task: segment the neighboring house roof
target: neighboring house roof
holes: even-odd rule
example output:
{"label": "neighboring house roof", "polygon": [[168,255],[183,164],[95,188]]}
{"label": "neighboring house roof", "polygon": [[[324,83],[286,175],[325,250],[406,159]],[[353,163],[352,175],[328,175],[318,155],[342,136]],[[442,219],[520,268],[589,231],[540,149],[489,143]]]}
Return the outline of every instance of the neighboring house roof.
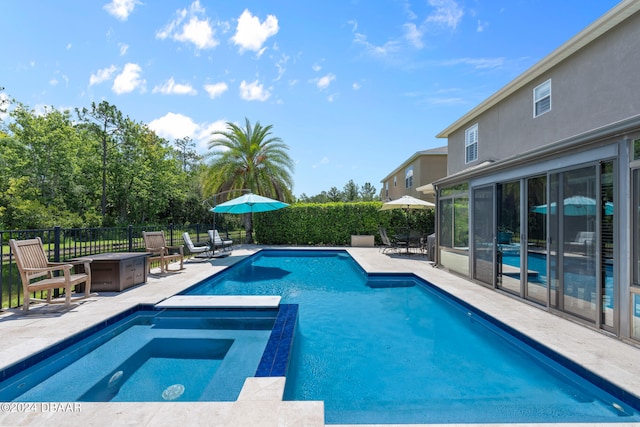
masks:
{"label": "neighboring house roof", "polygon": [[485,112],[534,80],[567,58],[640,10],[640,0],[624,0],[568,41],[488,98],[437,135],[436,138],[447,138],[454,132],[481,114]]}
{"label": "neighboring house roof", "polygon": [[399,166],[381,180],[382,184],[389,179],[390,179],[400,171],[413,162],[418,158],[423,156],[448,155],[448,146],[444,146],[435,148],[416,152],[410,158],[406,160]]}

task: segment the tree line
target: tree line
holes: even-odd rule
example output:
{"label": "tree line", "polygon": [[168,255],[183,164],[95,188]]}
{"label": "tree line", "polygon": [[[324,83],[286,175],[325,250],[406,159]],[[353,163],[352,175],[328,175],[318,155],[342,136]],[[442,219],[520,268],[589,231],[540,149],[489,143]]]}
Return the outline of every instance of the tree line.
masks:
{"label": "tree line", "polygon": [[357,184],[352,180],[349,180],[340,191],[335,185],[327,191],[322,191],[318,194],[313,196],[308,196],[304,193],[301,194],[299,201],[309,203],[321,203],[344,202],[364,202],[380,200],[380,196],[376,193],[376,189],[371,183],[367,182],[361,186]]}
{"label": "tree line", "polygon": [[14,101],[6,120],[2,121],[0,131],[0,229],[24,229],[48,227],[55,225],[66,227],[87,227],[153,223],[157,221],[178,223],[210,220],[210,212],[202,205],[203,195],[198,178],[203,162],[195,151],[195,144],[188,138],[175,141],[175,146],[157,135],[144,124],[127,117],[113,105],[105,101],[91,104],[90,108],[76,109],[74,113],[50,108],[38,113],[23,104]]}
{"label": "tree line", "polygon": [[[290,203],[298,201],[317,203],[365,201],[379,200],[375,188],[369,183],[360,186],[351,180],[339,191],[335,186],[312,197],[303,194],[297,199],[292,195],[294,163],[288,155],[288,146],[279,138],[272,135],[272,125],[265,126],[245,120],[244,127],[228,121],[226,130],[213,132],[207,155],[203,157],[196,152],[194,141],[187,137],[169,141],[159,136],[144,123],[133,120],[109,102],[92,103],[90,107],[63,111],[50,107],[38,112],[14,100],[0,99],[0,112],[7,118],[0,120],[0,229],[29,229],[50,227],[56,225],[64,227],[103,227],[153,223],[207,223],[211,221],[210,205],[205,202],[215,194],[221,194],[217,203],[249,191]],[[244,218],[249,237],[251,230],[250,218]]]}

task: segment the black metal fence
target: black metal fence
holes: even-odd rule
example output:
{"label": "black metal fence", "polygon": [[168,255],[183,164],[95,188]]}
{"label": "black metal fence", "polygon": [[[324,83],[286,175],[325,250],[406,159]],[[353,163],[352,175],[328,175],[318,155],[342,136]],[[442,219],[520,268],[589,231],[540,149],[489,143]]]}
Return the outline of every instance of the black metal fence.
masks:
{"label": "black metal fence", "polygon": [[[194,243],[209,241],[208,230],[212,226],[203,224],[177,225],[171,224],[167,225],[114,227],[110,228],[68,228],[56,227],[48,229],[16,230],[0,230],[0,308],[16,307],[21,305],[22,297],[22,284],[9,245],[9,239],[15,239],[20,240],[40,237],[50,261],[59,262],[74,258],[108,252],[132,252],[145,251],[142,231],[157,231],[164,230],[168,245],[183,245],[182,232],[189,232],[191,238]],[[239,238],[233,239],[235,243],[241,242]],[[228,235],[227,231],[222,233]]]}

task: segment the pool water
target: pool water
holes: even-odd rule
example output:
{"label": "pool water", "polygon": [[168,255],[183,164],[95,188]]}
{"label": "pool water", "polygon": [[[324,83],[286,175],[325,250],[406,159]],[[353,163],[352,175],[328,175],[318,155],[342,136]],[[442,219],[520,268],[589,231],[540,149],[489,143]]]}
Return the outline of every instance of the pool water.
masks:
{"label": "pool water", "polygon": [[262,357],[278,312],[271,310],[246,312],[217,310],[150,310],[138,310],[104,328],[98,330],[38,363],[34,363],[0,383],[0,401],[114,402],[177,401],[235,401],[246,378],[254,375]]}
{"label": "pool water", "polygon": [[230,339],[153,338],[116,368],[110,371],[93,387],[81,396],[78,400],[99,402],[112,401],[156,401],[167,400],[197,401],[203,395],[208,381],[202,381],[203,378],[213,378],[234,341]]}
{"label": "pool water", "polygon": [[284,303],[299,304],[299,318],[285,390],[286,400],[323,400],[325,404],[325,421],[330,424],[359,423],[490,423],[640,422],[637,410],[514,337],[485,315],[452,299],[441,291],[412,275],[367,275],[347,253],[342,251],[263,251],[187,291],[191,294],[281,295]]}

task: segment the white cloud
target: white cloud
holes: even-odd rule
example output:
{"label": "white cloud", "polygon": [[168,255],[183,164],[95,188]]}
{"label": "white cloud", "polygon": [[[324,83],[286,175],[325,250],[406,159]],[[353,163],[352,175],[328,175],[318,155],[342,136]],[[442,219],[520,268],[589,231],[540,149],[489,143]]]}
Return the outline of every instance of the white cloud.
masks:
{"label": "white cloud", "polygon": [[153,130],[158,135],[172,142],[175,139],[187,137],[194,138],[198,131],[199,127],[190,117],[177,113],[170,112],[162,117],[155,119],[148,124],[149,128]]}
{"label": "white cloud", "polygon": [[434,105],[460,105],[468,103],[463,98],[455,97],[441,98],[434,97],[426,99],[427,103]]}
{"label": "white cloud", "polygon": [[370,56],[377,57],[385,57],[394,53],[398,51],[401,45],[396,41],[391,40],[382,45],[375,45],[369,42],[368,41],[366,35],[359,33],[355,33],[354,38],[354,42],[364,46],[366,51]]}
{"label": "white cloud", "polygon": [[323,89],[327,88],[336,77],[334,74],[330,73],[326,75],[315,80],[316,84],[319,89]]}
{"label": "white cloud", "polygon": [[112,89],[116,94],[130,93],[131,92],[138,88],[144,92],[146,81],[140,77],[142,71],[139,65],[132,63],[127,63],[121,73],[115,77]]}
{"label": "white cloud", "polygon": [[278,21],[276,17],[272,15],[268,15],[264,22],[261,24],[259,18],[252,15],[248,9],[245,9],[239,18],[235,34],[231,39],[235,44],[240,46],[240,51],[248,50],[257,51],[259,57],[264,51],[263,45],[269,37],[274,36],[279,30]]}
{"label": "white cloud", "polygon": [[219,43],[213,36],[214,32],[208,20],[201,20],[196,17],[192,17],[187,24],[183,25],[182,32],[175,35],[174,38],[179,41],[193,43],[199,49],[203,49],[212,48],[218,45]]}
{"label": "white cloud", "polygon": [[153,88],[152,93],[172,94],[183,95],[196,95],[197,91],[190,85],[186,84],[176,84],[172,76],[168,81],[161,85],[157,86]]}
{"label": "white cloud", "polygon": [[422,40],[423,34],[422,30],[417,28],[414,23],[406,23],[403,25],[404,33],[404,37],[410,44],[419,49],[423,48],[424,44]]}
{"label": "white cloud", "polygon": [[163,116],[150,122],[149,127],[158,135],[172,142],[176,139],[187,137],[191,138],[197,145],[196,151],[203,153],[207,151],[208,146],[208,142],[212,137],[212,132],[218,130],[227,130],[226,121],[221,120],[211,123],[205,123],[199,124],[193,121],[193,119],[180,113],[169,112]]}
{"label": "white cloud", "polygon": [[280,59],[276,61],[275,65],[278,70],[278,76],[273,80],[278,81],[282,78],[282,77],[286,70],[285,66],[289,59],[289,56],[285,55],[282,55]]}
{"label": "white cloud", "polygon": [[66,47],[66,50],[70,50],[72,48],[72,44],[70,43],[68,43]]}
{"label": "white cloud", "polygon": [[430,15],[429,15],[426,21],[435,23],[455,29],[463,16],[463,9],[457,4],[455,0],[429,0],[429,4],[437,9]]}
{"label": "white cloud", "polygon": [[228,85],[223,82],[219,82],[221,83],[209,84],[204,85],[204,87],[206,91],[209,95],[211,99],[213,99],[220,96],[225,92],[228,90]]}
{"label": "white cloud", "polygon": [[133,11],[136,5],[141,3],[136,0],[112,0],[111,2],[104,5],[103,8],[110,14],[116,18],[122,21],[127,21],[128,17]]}
{"label": "white cloud", "polygon": [[197,49],[207,49],[216,47],[220,42],[214,37],[215,31],[209,19],[200,19],[199,16],[204,14],[205,10],[200,4],[199,0],[197,0],[187,9],[181,9],[176,12],[176,18],[161,30],[156,33],[156,38],[162,39],[171,38],[177,41],[194,44]]}
{"label": "white cloud", "polygon": [[59,82],[55,77],[51,79],[50,78],[49,84],[52,86],[56,86]]}
{"label": "white cloud", "polygon": [[120,55],[123,56],[127,53],[129,47],[127,44],[123,43],[118,43],[120,50]]}
{"label": "white cloud", "polygon": [[243,100],[251,101],[254,100],[261,101],[265,101],[272,95],[269,91],[264,89],[263,85],[258,82],[257,80],[251,83],[247,83],[244,79],[240,85],[240,95]]}
{"label": "white cloud", "polygon": [[355,81],[352,85],[352,89],[355,90],[359,90],[361,88],[361,84],[356,82]]}
{"label": "white cloud", "polygon": [[89,84],[90,86],[101,83],[112,78],[113,74],[117,71],[117,67],[115,65],[111,65],[110,67],[99,70],[96,74],[91,74]]}
{"label": "white cloud", "polygon": [[499,68],[505,65],[506,59],[501,57],[495,58],[459,58],[443,61],[439,63],[439,65],[448,66],[454,66],[462,64],[466,65],[470,65],[476,69],[486,69]]}
{"label": "white cloud", "polygon": [[316,72],[318,72],[323,68],[318,64],[313,64],[312,66],[312,70]]}
{"label": "white cloud", "polygon": [[326,156],[325,156],[316,163],[311,166],[315,169],[322,165],[329,164],[330,161],[328,157]]}
{"label": "white cloud", "polygon": [[477,27],[477,32],[483,32],[485,28],[489,25],[489,23],[485,21],[482,21],[478,20]]}

